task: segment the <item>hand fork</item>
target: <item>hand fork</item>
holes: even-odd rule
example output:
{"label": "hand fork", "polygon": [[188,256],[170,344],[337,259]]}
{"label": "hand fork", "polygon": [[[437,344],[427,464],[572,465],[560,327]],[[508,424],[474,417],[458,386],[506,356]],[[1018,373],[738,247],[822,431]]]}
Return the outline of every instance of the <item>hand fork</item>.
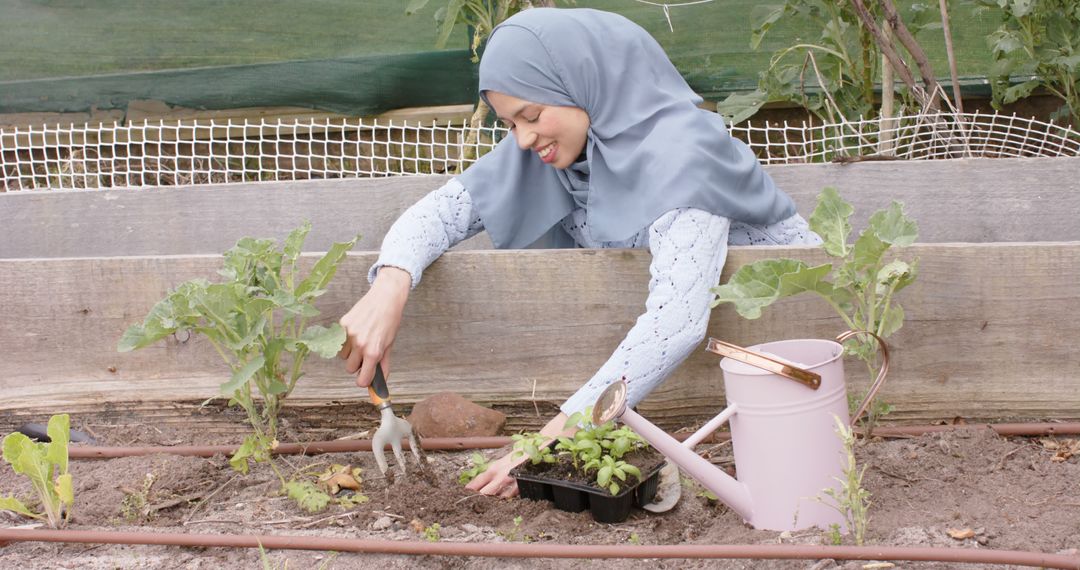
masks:
{"label": "hand fork", "polygon": [[403,476],[407,473],[404,456],[402,450],[402,438],[408,437],[412,453],[422,468],[424,467],[420,452],[420,446],[411,425],[407,420],[398,417],[394,414],[384,374],[381,368],[381,364],[377,364],[375,373],[372,383],[368,386],[369,394],[371,401],[381,413],[380,425],[372,439],[372,449],[380,471],[385,476],[389,467],[385,457],[385,447],[388,442],[391,446]]}

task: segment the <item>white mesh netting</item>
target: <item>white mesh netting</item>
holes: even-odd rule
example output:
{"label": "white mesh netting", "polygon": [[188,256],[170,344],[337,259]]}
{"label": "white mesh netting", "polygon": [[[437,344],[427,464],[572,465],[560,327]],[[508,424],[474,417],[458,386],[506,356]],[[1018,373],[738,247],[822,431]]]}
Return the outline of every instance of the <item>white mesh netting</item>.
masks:
{"label": "white mesh netting", "polygon": [[[462,158],[469,132],[465,125],[411,124],[359,119],[318,120],[305,119],[284,121],[208,121],[182,124],[162,121],[123,125],[48,126],[10,129],[0,133],[0,191],[113,188],[329,178],[435,174],[459,171],[507,132],[500,127],[484,127],[469,145],[469,154]],[[1043,157],[1080,156],[1080,133],[1070,128],[1013,115],[940,113],[829,124],[741,124],[731,128],[732,134],[747,142],[764,164],[782,164],[855,160],[869,156],[914,160],[986,157]]]}

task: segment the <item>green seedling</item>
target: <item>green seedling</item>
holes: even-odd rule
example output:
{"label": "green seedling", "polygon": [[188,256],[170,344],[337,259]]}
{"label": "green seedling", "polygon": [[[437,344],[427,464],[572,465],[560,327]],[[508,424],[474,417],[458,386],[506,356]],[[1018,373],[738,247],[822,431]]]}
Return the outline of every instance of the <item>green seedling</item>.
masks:
{"label": "green seedling", "polygon": [[253,430],[230,460],[234,469],[246,474],[250,461],[268,462],[273,448],[277,445],[278,413],[303,374],[303,362],[312,352],[328,359],[336,356],[345,340],[345,332],[336,322],[327,327],[307,324],[320,314],[312,303],[325,292],[340,262],[359,239],[334,244],[302,280],[297,269],[301,248],[311,226],[307,223],[289,233],[280,252],[274,240],[244,238],[224,254],[224,266],[218,273],[226,280],[217,283],[196,279],[182,283],[164,299],[156,304],[142,323],[129,327],[119,342],[117,350],[124,352],[149,346],[177,332],[198,333],[207,339],[232,371],[231,378],[220,386],[221,394],[229,398],[229,404],[243,407]]}
{"label": "green seedling", "polygon": [[[896,202],[870,216],[868,226],[851,245],[847,242],[852,229],[849,220],[855,209],[840,197],[835,188],[828,187],[819,195],[817,205],[809,220],[810,229],[823,238],[822,248],[828,255],[837,259],[837,265],[827,263],[812,267],[801,261],[790,259],[766,259],[744,266],[734,273],[727,283],[711,289],[716,296],[712,304],[732,303],[739,314],[748,319],[759,319],[763,309],[781,298],[809,292],[818,295],[834,308],[849,329],[870,331],[885,339],[902,327],[905,315],[902,307],[895,300],[895,295],[916,280],[917,259],[910,263],[887,256],[891,247],[905,247],[915,242],[918,232],[916,223],[905,215],[902,203]],[[871,378],[877,376],[876,343],[871,336],[858,336],[846,341],[846,352],[866,362]]]}
{"label": "green seedling", "polygon": [[513,457],[527,456],[533,465],[544,463],[555,463],[557,458],[553,455],[549,446],[545,445],[546,439],[542,434],[536,433],[528,433],[526,434],[516,434],[511,437],[514,442],[513,447]]}
{"label": "green seedling", "polygon": [[829,531],[825,534],[830,544],[838,546],[842,544],[842,535],[840,531],[840,524],[834,523],[829,526]]}
{"label": "green seedling", "polygon": [[436,542],[440,541],[441,535],[440,531],[442,526],[438,523],[434,523],[424,529],[424,538],[430,542]]}
{"label": "green seedling", "polygon": [[[849,530],[853,532],[856,545],[860,546],[864,544],[866,532],[870,518],[868,512],[872,503],[870,499],[871,493],[862,487],[866,466],[859,468],[854,454],[855,436],[853,430],[838,418],[834,416],[837,427],[837,432],[842,441],[845,455],[845,464],[842,472],[844,479],[836,478],[840,485],[839,489],[829,488],[822,491],[833,500],[827,503],[843,515]],[[836,533],[840,533],[837,526]]]}
{"label": "green seedling", "polygon": [[635,466],[620,460],[615,460],[611,455],[605,455],[600,458],[592,460],[585,464],[583,468],[586,473],[591,469],[597,469],[596,480],[597,485],[601,488],[606,488],[610,491],[612,495],[617,495],[621,487],[615,480],[625,481],[628,474],[640,479],[641,475],[640,470]]}
{"label": "green seedling", "polygon": [[70,419],[67,413],[51,416],[47,426],[47,433],[51,441],[47,443],[38,443],[19,432],[8,434],[3,440],[3,459],[12,466],[15,472],[27,476],[44,512],[40,513],[32,510],[24,503],[13,496],[0,497],[0,510],[7,510],[29,517],[46,520],[54,530],[65,526],[70,517],[74,501],[72,476],[68,471],[68,449],[70,429]]}
{"label": "green seedling", "polygon": [[125,496],[121,503],[121,514],[128,522],[151,517],[149,496],[156,477],[151,473],[147,473],[144,478],[141,489],[125,491]]}
{"label": "green seedling", "polygon": [[464,485],[469,483],[477,476],[487,470],[490,464],[481,453],[475,452],[470,456],[471,467],[464,469],[459,475],[459,483]]}
{"label": "green seedling", "polygon": [[304,510],[311,513],[316,513],[326,509],[329,504],[333,500],[331,496],[319,488],[312,482],[305,480],[293,480],[285,483],[284,488],[288,497],[294,501]]}

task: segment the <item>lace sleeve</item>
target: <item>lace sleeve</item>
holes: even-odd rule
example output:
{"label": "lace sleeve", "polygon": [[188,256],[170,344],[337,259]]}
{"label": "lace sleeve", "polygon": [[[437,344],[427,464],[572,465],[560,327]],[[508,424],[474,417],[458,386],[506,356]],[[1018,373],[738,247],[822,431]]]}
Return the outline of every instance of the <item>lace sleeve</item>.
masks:
{"label": "lace sleeve", "polygon": [[404,270],[411,275],[413,289],[419,284],[423,270],[448,249],[459,242],[475,235],[485,229],[478,213],[473,207],[470,195],[455,177],[438,189],[430,193],[406,210],[392,225],[383,240],[379,258],[369,270],[368,276],[369,282],[373,282],[379,269],[384,266],[393,266]]}
{"label": "lace sleeve", "polygon": [[712,295],[709,290],[717,284],[726,258],[729,220],[700,210],[684,208],[667,212],[653,223],[649,230],[649,245],[652,255],[649,289],[645,313],[640,316],[613,354],[588,382],[560,407],[567,416],[591,406],[602,391],[613,382],[625,377],[628,384],[628,406],[634,406],[663,381],[703,341],[708,323]]}

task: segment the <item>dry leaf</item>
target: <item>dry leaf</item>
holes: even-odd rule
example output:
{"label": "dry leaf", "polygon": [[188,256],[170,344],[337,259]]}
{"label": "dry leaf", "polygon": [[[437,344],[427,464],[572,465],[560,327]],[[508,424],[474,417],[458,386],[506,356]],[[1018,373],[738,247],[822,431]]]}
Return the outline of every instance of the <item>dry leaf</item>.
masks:
{"label": "dry leaf", "polygon": [[423,533],[425,529],[423,522],[418,519],[413,519],[410,521],[410,525],[413,530],[418,533]]}
{"label": "dry leaf", "polygon": [[317,486],[330,495],[335,495],[344,489],[359,491],[361,480],[360,476],[361,468],[353,468],[349,465],[344,465],[334,464],[325,472],[320,475],[317,482]]}
{"label": "dry leaf", "polygon": [[976,535],[975,531],[969,528],[964,529],[947,529],[947,532],[950,537],[957,540],[962,540],[967,539],[974,538]]}

